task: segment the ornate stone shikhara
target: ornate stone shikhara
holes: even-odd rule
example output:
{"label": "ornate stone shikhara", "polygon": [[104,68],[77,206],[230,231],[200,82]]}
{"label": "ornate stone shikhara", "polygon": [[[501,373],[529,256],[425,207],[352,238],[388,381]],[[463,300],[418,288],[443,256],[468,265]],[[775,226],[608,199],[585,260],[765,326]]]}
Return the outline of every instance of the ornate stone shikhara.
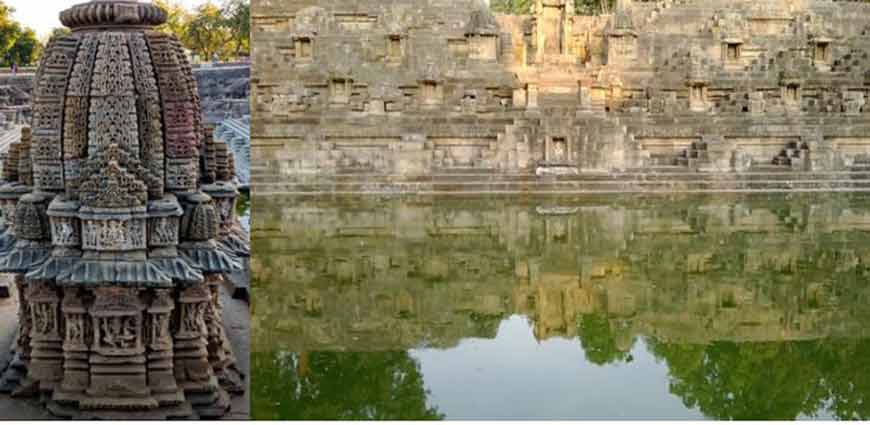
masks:
{"label": "ornate stone shikhara", "polygon": [[191,68],[178,40],[153,28],[166,21],[166,13],[154,5],[127,0],[97,0],[65,10],[60,19],[73,33],[51,41],[44,52],[35,81],[32,127],[23,129],[21,142],[11,146],[5,159],[0,194],[4,230],[0,239],[0,271],[14,273],[20,298],[19,333],[13,349],[15,356],[0,382],[1,389],[23,396],[47,395],[49,409],[57,415],[71,417],[118,417],[119,412],[144,418],[223,416],[229,408],[228,392],[243,392],[243,378],[237,368],[222,322],[218,288],[226,273],[241,269],[240,257],[248,255],[249,243],[234,214],[237,195],[232,154],[201,122],[199,100]]}

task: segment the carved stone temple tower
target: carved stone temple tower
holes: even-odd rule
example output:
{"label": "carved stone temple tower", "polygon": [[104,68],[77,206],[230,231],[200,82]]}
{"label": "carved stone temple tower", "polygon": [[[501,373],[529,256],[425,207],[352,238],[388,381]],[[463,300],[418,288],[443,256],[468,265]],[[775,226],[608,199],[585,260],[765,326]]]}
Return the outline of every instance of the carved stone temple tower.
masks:
{"label": "carved stone temple tower", "polygon": [[4,161],[0,201],[4,219],[0,247],[0,272],[14,273],[20,299],[19,334],[14,347],[15,358],[5,371],[0,386],[15,396],[42,396],[55,415],[82,418],[132,418],[220,417],[229,409],[229,392],[243,392],[243,381],[224,331],[218,292],[225,273],[241,269],[240,256],[249,255],[249,244],[234,214],[237,195],[232,155],[201,122],[199,100],[191,68],[177,39],[153,29],[166,20],[166,13],[154,5],[128,0],[97,0],[62,11],[60,20],[73,31],[69,36],[53,39],[46,48],[35,81],[32,127],[23,130],[21,142],[11,147]]}

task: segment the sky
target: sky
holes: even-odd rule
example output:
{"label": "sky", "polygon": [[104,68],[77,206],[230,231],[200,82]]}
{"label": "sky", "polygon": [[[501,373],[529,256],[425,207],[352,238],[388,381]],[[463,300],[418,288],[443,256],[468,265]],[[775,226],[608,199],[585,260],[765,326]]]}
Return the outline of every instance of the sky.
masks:
{"label": "sky", "polygon": [[[89,0],[1,0],[6,4],[15,9],[14,18],[25,26],[33,28],[40,39],[48,36],[53,28],[62,26],[58,18],[59,12],[76,4],[87,2]],[[195,7],[206,2],[208,0],[180,0],[179,2],[189,8]],[[218,0],[213,3],[220,4]]]}

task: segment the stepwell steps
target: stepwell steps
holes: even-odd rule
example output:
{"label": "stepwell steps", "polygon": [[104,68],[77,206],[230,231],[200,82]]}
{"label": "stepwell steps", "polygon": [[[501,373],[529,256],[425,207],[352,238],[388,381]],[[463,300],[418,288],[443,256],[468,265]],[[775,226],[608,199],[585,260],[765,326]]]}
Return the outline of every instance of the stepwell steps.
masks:
{"label": "stepwell steps", "polygon": [[563,181],[475,181],[453,182],[374,182],[370,181],[352,182],[272,183],[256,184],[254,191],[255,195],[276,194],[329,194],[352,193],[390,194],[407,193],[621,193],[670,192],[851,192],[859,192],[870,191],[870,180],[833,179],[763,180],[722,179],[702,181],[676,180],[617,180],[601,181],[585,180]]}

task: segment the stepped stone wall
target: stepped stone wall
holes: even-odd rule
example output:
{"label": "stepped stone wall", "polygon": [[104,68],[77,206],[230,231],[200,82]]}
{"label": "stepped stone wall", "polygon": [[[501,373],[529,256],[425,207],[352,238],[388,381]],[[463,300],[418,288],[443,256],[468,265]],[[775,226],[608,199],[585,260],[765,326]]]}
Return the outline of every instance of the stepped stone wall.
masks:
{"label": "stepped stone wall", "polygon": [[193,70],[196,80],[203,107],[203,115],[206,122],[215,124],[227,119],[240,119],[250,116],[250,65],[233,66],[201,67]]}
{"label": "stepped stone wall", "polygon": [[[487,181],[506,181],[505,187],[519,187],[503,176],[530,176],[523,190],[550,190],[536,185],[547,176],[560,176],[564,190],[587,190],[580,182],[605,174],[616,180],[637,180],[617,173],[677,173],[718,177],[725,189],[762,190],[771,175],[789,175],[789,181],[805,181],[806,185],[783,190],[863,190],[870,168],[870,4],[824,0],[701,0],[636,2],[620,0],[611,15],[575,16],[572,0],[537,0],[529,16],[495,15],[479,0],[306,1],[280,2],[253,0],[252,138],[252,173],[261,193],[335,190],[341,175],[357,176],[351,181],[372,183],[345,189],[354,192],[391,189],[463,191],[463,187],[419,187],[420,176],[436,182],[444,175],[488,176]],[[641,184],[614,190],[646,190]],[[479,190],[499,190],[492,184]]]}

